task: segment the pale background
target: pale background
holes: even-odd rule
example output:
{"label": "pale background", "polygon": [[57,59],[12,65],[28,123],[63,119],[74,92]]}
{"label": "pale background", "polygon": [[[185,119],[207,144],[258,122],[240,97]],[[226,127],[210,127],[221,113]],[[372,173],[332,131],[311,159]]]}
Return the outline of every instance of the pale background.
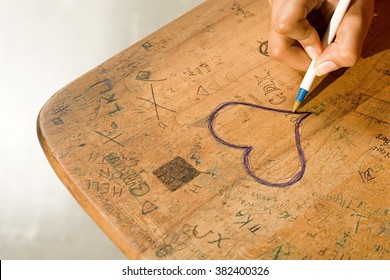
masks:
{"label": "pale background", "polygon": [[48,163],[40,147],[36,134],[36,118],[41,107],[54,93],[73,80],[132,44],[198,5],[203,0],[11,0],[0,0],[0,94],[1,100],[0,125],[0,259],[124,259],[125,257],[85,213],[58,179]]}

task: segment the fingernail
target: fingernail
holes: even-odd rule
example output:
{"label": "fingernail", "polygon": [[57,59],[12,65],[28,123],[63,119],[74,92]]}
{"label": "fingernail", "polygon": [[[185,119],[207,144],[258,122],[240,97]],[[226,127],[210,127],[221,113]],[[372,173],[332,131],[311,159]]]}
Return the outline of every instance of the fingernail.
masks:
{"label": "fingernail", "polygon": [[309,55],[312,60],[317,59],[319,55],[315,49],[314,47],[308,46],[304,48],[306,49],[305,50],[308,55]]}
{"label": "fingernail", "polygon": [[320,65],[315,66],[315,69],[314,69],[317,76],[321,76],[338,69],[338,67],[334,62],[330,61],[325,61],[319,64]]}

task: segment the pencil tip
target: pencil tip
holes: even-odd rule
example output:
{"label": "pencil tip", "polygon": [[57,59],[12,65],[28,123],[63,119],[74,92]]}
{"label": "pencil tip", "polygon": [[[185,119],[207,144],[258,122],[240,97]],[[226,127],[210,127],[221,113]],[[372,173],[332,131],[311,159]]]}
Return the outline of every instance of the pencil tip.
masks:
{"label": "pencil tip", "polygon": [[295,112],[298,108],[300,106],[300,102],[296,100],[294,104],[292,112],[295,113]]}

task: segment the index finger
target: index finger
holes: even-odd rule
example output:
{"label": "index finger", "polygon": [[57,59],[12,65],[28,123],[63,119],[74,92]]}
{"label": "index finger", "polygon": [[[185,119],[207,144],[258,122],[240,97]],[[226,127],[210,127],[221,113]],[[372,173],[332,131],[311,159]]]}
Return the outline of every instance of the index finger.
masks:
{"label": "index finger", "polygon": [[311,0],[313,1],[297,0],[292,0],[288,1],[273,1],[273,10],[271,22],[271,25],[275,32],[279,34],[293,39],[299,42],[305,49],[312,59],[316,58],[322,51],[321,42],[318,34],[314,27],[310,25],[309,21],[307,19],[308,14],[319,5],[319,1]]}

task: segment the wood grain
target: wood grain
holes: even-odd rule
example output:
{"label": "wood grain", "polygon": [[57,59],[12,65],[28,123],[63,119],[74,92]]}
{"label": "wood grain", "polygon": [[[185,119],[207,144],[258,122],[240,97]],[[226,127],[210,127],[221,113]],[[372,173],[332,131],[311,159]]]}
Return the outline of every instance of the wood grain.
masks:
{"label": "wood grain", "polygon": [[[213,0],[205,3],[100,65],[57,92],[43,107],[38,118],[38,135],[43,149],[53,169],[81,206],[130,259],[390,259],[389,201],[390,197],[390,56],[388,40],[389,17],[385,14],[389,1],[377,1],[377,12],[360,60],[356,66],[336,72],[315,81],[314,89],[302,105],[301,112],[307,112],[307,118],[300,121],[301,114],[289,114],[303,74],[271,60],[267,55],[267,43],[270,9],[266,0]],[[255,177],[276,184],[288,181],[304,166],[298,156],[301,151],[304,156],[305,170],[300,179],[281,187],[259,183]],[[210,128],[210,116],[218,107],[227,102],[234,102],[217,112]],[[297,150],[299,140],[302,151]]]}

